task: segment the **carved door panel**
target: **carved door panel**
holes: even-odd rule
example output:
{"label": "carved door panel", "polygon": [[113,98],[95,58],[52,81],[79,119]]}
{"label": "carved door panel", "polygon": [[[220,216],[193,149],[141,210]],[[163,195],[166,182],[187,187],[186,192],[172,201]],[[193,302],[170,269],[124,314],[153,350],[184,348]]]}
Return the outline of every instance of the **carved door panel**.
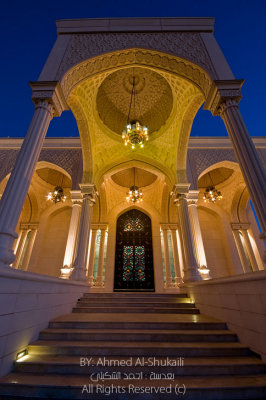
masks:
{"label": "carved door panel", "polygon": [[115,268],[114,291],[154,291],[153,251],[152,248],[152,239],[151,220],[146,214],[136,209],[132,209],[119,217],[117,221],[116,247]]}

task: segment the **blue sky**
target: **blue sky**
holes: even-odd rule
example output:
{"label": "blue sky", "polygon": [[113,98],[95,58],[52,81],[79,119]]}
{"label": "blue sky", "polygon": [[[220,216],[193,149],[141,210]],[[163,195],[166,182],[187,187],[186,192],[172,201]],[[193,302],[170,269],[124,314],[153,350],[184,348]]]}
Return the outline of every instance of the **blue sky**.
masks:
{"label": "blue sky", "polygon": [[[0,75],[2,91],[0,113],[0,137],[21,137],[25,135],[33,113],[33,106],[31,100],[31,91],[27,82],[37,80],[38,76],[56,38],[55,20],[59,19],[109,17],[157,17],[207,16],[216,18],[215,35],[236,77],[246,79],[242,91],[243,95],[240,107],[251,136],[265,136],[266,126],[265,118],[266,112],[265,90],[266,62],[266,0],[225,0],[221,1],[209,0],[191,0],[187,1],[171,0],[158,1],[138,0],[131,2],[126,1],[58,0],[41,2],[33,1],[10,1],[2,0],[0,9],[1,51]],[[200,110],[194,122],[191,136],[227,136],[223,123],[219,117],[212,117],[209,111]],[[73,115],[69,112],[64,112],[61,118],[54,118],[48,132],[48,136],[78,136],[78,131]]]}

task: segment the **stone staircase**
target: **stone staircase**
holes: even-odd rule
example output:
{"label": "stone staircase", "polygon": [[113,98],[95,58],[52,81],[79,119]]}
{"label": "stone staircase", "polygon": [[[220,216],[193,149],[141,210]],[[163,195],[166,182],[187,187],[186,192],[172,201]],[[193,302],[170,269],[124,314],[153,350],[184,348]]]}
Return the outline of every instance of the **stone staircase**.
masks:
{"label": "stone staircase", "polygon": [[28,355],[15,363],[13,372],[0,380],[0,399],[107,399],[164,399],[183,398],[187,400],[256,399],[266,399],[266,367],[258,356],[245,346],[239,343],[236,335],[228,329],[225,323],[200,314],[198,309],[185,294],[157,294],[133,293],[91,294],[86,293],[78,302],[72,314],[60,317],[50,322],[48,329],[44,329],[40,334],[39,340],[28,346]]}

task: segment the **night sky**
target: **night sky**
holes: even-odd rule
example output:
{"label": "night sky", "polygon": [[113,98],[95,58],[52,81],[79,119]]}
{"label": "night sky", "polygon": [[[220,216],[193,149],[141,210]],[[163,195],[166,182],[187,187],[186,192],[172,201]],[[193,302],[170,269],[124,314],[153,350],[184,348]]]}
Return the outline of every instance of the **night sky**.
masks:
{"label": "night sky", "polygon": [[[84,0],[8,1],[2,0],[0,5],[1,53],[1,61],[0,66],[1,76],[0,137],[24,137],[33,113],[33,106],[28,81],[36,81],[56,38],[56,30],[55,21],[59,19],[109,17],[216,17],[215,35],[237,79],[244,78],[245,82],[242,90],[243,96],[240,107],[251,136],[265,136],[266,124],[265,80],[266,72],[266,0],[221,0],[189,0],[185,1],[173,0],[154,1],[142,0],[130,1]],[[191,136],[227,136],[223,123],[219,117],[212,117],[209,111],[200,110],[194,122]],[[78,131],[72,112],[63,112],[61,118],[54,118],[48,131],[48,136],[58,137],[67,136],[78,136]]]}

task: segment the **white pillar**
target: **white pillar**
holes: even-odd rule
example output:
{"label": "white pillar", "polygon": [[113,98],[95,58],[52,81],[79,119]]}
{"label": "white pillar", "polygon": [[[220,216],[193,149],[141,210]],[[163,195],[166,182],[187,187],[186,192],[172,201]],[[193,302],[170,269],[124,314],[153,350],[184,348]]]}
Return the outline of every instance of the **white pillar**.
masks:
{"label": "white pillar", "polygon": [[183,283],[183,281],[181,275],[181,271],[180,267],[178,250],[177,243],[177,239],[176,230],[175,228],[171,228],[172,247],[173,249],[174,266],[175,274],[175,284],[178,285],[182,283]]}
{"label": "white pillar", "polygon": [[96,285],[99,287],[102,287],[103,285],[103,268],[104,260],[105,242],[105,235],[106,229],[104,228],[102,229],[101,230],[101,234],[99,251],[98,268],[96,281]]}
{"label": "white pillar", "polygon": [[174,199],[175,204],[177,204],[179,212],[180,227],[185,260],[184,261],[184,276],[183,278],[184,282],[198,281],[202,279],[198,269],[197,261],[196,260],[193,239],[191,227],[188,208],[187,197],[188,188],[191,184],[176,184],[173,191]]}
{"label": "white pillar", "polygon": [[228,100],[221,104],[220,109],[221,110],[220,114],[223,119],[234,148],[235,153],[237,158],[244,178],[257,215],[265,236],[266,228],[266,182],[264,169],[258,155],[252,140],[249,135],[248,131],[242,118],[237,102],[234,100]]}
{"label": "white pillar", "polygon": [[[207,267],[207,261],[206,259],[204,246],[202,236],[199,220],[196,201],[198,201],[194,198],[189,200],[189,210],[191,225],[194,244],[196,259],[200,269],[199,270],[203,279],[210,279],[209,269]],[[192,196],[195,197],[195,194],[198,198],[198,190],[197,193],[192,193]]]}
{"label": "white pillar", "polygon": [[95,202],[95,196],[96,192],[95,190],[95,186],[91,184],[80,184],[81,192],[83,197],[79,227],[77,242],[77,247],[76,256],[73,265],[73,270],[71,274],[70,278],[74,280],[87,281],[86,270],[90,233],[92,214],[92,207]]}
{"label": "white pillar", "polygon": [[173,281],[170,264],[169,249],[168,243],[167,228],[162,228],[163,235],[164,251],[165,270],[166,278],[166,287],[171,287],[173,283]]}
{"label": "white pillar", "polygon": [[12,268],[17,269],[19,268],[19,265],[24,248],[24,247],[28,232],[28,229],[22,229],[19,242],[17,247],[16,254],[16,258],[13,264],[12,263]]}
{"label": "white pillar", "polygon": [[71,271],[72,266],[74,257],[74,253],[76,244],[78,228],[79,221],[81,208],[81,203],[82,199],[80,191],[71,191],[72,203],[73,201],[72,207],[72,211],[70,223],[69,228],[67,241],[64,259],[63,266],[61,269],[61,277],[68,278]]}
{"label": "white pillar", "polygon": [[37,233],[37,229],[36,228],[32,228],[30,232],[29,240],[24,258],[23,260],[22,269],[26,271],[28,268],[30,259],[32,252],[32,251]]}
{"label": "white pillar", "polygon": [[64,98],[58,83],[54,82],[38,82],[31,84],[33,91],[33,100],[35,103],[35,109],[33,117],[10,177],[0,202],[0,262],[2,267],[8,266],[14,262],[15,256],[12,250],[13,243],[17,236],[15,231],[19,218],[39,156],[48,127],[52,118],[61,114],[62,111],[67,108]]}
{"label": "white pillar", "polygon": [[224,122],[229,136],[232,142],[233,147],[249,192],[251,198],[263,232],[260,237],[265,241],[266,235],[266,181],[264,169],[240,112],[238,104],[241,98],[241,88],[243,80],[225,80],[221,81],[214,81],[205,104],[205,108],[209,109],[214,115],[220,115]]}
{"label": "white pillar", "polygon": [[246,247],[247,252],[250,260],[253,271],[258,271],[259,269],[257,263],[252,246],[250,240],[247,229],[241,229],[241,232],[243,236]]}
{"label": "white pillar", "polygon": [[235,229],[232,230],[236,244],[242,266],[244,273],[246,273],[251,272],[248,264],[244,250],[239,234],[239,230]]}
{"label": "white pillar", "polygon": [[96,240],[97,232],[97,228],[92,228],[91,231],[91,240],[89,257],[88,270],[88,282],[89,286],[93,286],[94,284],[94,272],[95,254]]}

